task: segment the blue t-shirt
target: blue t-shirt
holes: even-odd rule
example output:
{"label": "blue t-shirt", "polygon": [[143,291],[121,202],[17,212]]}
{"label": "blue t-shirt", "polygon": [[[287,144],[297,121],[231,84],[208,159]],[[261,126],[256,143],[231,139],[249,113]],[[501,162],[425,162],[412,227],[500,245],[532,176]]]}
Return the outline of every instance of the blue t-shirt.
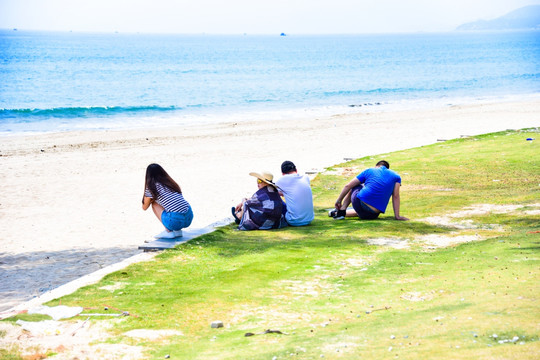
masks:
{"label": "blue t-shirt", "polygon": [[357,179],[364,184],[364,188],[357,193],[357,197],[362,201],[374,207],[383,213],[385,212],[390,198],[393,192],[396,183],[401,183],[401,177],[395,172],[386,168],[384,165],[379,167],[371,168],[365,170],[357,176]]}

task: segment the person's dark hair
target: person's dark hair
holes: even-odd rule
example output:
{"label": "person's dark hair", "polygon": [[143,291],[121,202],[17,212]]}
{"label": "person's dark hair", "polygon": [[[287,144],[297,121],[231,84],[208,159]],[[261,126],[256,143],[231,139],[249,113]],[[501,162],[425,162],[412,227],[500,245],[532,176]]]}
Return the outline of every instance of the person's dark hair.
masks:
{"label": "person's dark hair", "polygon": [[388,162],[384,160],[379,161],[376,165],[376,166],[380,166],[380,165],[384,166],[388,169],[390,169],[390,166]]}
{"label": "person's dark hair", "polygon": [[181,189],[179,185],[174,181],[162,167],[158,164],[153,163],[153,164],[148,165],[146,172],[145,181],[146,188],[148,188],[152,195],[154,199],[158,199],[158,194],[157,190],[156,183],[159,183],[163,186],[175,192],[181,193]]}
{"label": "person's dark hair", "polygon": [[297,171],[296,167],[293,162],[289,161],[284,161],[281,165],[281,170],[283,174],[287,174],[294,171]]}

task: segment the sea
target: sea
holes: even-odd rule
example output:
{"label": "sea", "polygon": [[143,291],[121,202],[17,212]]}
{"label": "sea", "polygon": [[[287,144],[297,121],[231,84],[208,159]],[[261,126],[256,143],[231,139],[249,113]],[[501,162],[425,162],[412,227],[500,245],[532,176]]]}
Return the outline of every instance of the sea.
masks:
{"label": "sea", "polygon": [[34,32],[11,30],[0,30],[0,136],[69,131],[184,126],[218,122],[304,118],[346,113],[387,111],[446,106],[486,101],[500,101],[540,98],[540,31],[506,32],[468,32],[356,35],[302,35],[286,34],[264,35],[162,35],[110,33]]}

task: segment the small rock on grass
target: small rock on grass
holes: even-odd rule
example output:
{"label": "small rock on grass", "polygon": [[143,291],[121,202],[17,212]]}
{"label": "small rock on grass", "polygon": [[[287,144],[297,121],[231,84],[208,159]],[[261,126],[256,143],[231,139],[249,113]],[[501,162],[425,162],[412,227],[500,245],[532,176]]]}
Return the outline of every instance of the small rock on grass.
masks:
{"label": "small rock on grass", "polygon": [[221,321],[213,321],[211,324],[211,328],[219,328],[224,327],[223,322]]}

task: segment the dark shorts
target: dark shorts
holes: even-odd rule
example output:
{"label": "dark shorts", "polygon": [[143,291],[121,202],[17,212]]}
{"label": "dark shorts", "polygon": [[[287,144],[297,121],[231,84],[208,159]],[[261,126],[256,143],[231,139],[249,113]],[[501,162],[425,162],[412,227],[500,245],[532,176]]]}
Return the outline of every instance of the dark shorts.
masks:
{"label": "dark shorts", "polygon": [[353,208],[361,219],[369,220],[376,219],[380,213],[376,212],[370,208],[367,204],[360,200],[357,196],[358,192],[363,188],[363,185],[358,185],[360,186],[354,187],[351,191],[351,200]]}
{"label": "dark shorts", "polygon": [[163,211],[161,215],[161,220],[163,224],[168,230],[173,231],[188,227],[191,223],[193,219],[193,213],[191,207],[189,207],[188,211],[184,213],[176,212],[171,212]]}

